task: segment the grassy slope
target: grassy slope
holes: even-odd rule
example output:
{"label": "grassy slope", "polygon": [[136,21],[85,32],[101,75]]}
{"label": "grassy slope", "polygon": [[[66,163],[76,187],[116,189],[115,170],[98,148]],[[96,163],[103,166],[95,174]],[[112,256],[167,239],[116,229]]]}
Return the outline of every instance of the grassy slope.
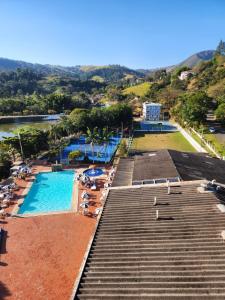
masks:
{"label": "grassy slope", "polygon": [[105,65],[101,66],[86,65],[82,66],[80,68],[81,71],[88,72],[97,70],[105,68],[109,68],[109,66],[103,66]]}
{"label": "grassy slope", "polygon": [[104,78],[103,78],[100,76],[95,75],[95,77],[94,75],[91,79],[93,80],[101,83],[105,81]]}
{"label": "grassy slope", "polygon": [[180,132],[176,132],[174,133],[145,133],[147,134],[141,133],[139,134],[134,138],[132,148],[139,150],[145,150],[168,149],[172,149],[180,151],[195,152],[197,152],[183,136]]}
{"label": "grassy slope", "polygon": [[145,82],[134,86],[129,87],[125,89],[124,90],[123,92],[125,95],[133,93],[138,96],[145,96],[147,93],[149,89],[151,84],[149,82]]}

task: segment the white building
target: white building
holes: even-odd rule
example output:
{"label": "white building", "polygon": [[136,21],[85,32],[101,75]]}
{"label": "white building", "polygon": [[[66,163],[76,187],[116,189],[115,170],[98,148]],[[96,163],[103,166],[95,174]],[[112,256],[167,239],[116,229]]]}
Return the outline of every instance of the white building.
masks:
{"label": "white building", "polygon": [[161,104],[157,103],[143,103],[143,116],[145,120],[152,121],[159,121],[160,119],[161,108]]}
{"label": "white building", "polygon": [[182,72],[181,73],[179,77],[180,80],[184,80],[188,78],[188,76],[195,74],[191,71],[184,71]]}

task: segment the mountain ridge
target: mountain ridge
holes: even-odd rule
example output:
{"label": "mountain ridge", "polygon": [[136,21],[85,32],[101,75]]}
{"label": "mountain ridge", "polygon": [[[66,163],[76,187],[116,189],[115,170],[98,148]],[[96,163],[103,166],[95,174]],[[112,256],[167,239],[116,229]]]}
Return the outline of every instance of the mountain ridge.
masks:
{"label": "mountain ridge", "polygon": [[7,58],[0,57],[0,72],[14,71],[19,68],[23,69],[26,68],[31,69],[34,71],[49,75],[53,74],[58,75],[68,75],[78,77],[85,79],[90,79],[95,76],[99,76],[105,78],[103,79],[107,81],[112,73],[112,72],[116,72],[115,78],[120,79],[124,78],[127,74],[138,77],[142,77],[148,74],[156,71],[162,69],[166,69],[169,71],[176,67],[185,65],[191,68],[193,67],[202,61],[207,61],[212,59],[214,54],[215,54],[215,50],[205,50],[194,54],[190,56],[186,59],[176,65],[158,68],[150,69],[133,69],[123,66],[115,64],[111,65],[96,66],[94,65],[86,65],[66,66],[46,64],[32,63],[20,60],[15,60]]}

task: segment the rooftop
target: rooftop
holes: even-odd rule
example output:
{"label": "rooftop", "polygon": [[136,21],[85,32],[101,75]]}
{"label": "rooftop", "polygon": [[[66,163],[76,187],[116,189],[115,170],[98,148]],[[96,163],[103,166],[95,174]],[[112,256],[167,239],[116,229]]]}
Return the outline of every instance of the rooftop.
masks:
{"label": "rooftop", "polygon": [[[166,181],[168,179],[172,181],[180,180],[184,181],[195,180],[212,180],[214,179],[218,182],[225,184],[225,161],[214,158],[202,153],[181,152],[174,150],[157,150],[159,151],[143,152],[135,152],[133,157],[125,158],[120,159],[119,165],[113,183],[113,187],[118,186],[136,184],[141,181],[145,184],[145,181],[153,180],[157,181],[163,179]],[[123,172],[126,165],[127,172]]]}
{"label": "rooftop", "polygon": [[163,106],[159,103],[150,102],[148,103],[149,102],[144,102],[143,105],[150,106]]}
{"label": "rooftop", "polygon": [[159,151],[155,151],[148,153],[141,153],[140,155],[136,155],[134,159],[134,163],[133,176],[132,180],[135,181],[145,180],[152,179],[166,178],[175,177],[179,177],[179,173],[178,173],[169,153],[167,150],[163,150]]}
{"label": "rooftop", "polygon": [[[225,299],[225,294],[224,282],[225,278],[225,246],[220,234],[225,227],[225,215],[215,206],[220,202],[212,192],[200,192],[196,189],[200,186],[200,182],[181,182],[172,186],[169,194],[166,186],[157,185],[153,186],[115,188],[110,190],[83,273],[75,299],[95,300],[100,299],[162,299],[166,300],[183,299]],[[159,217],[156,221],[156,209],[159,213]],[[154,197],[157,197],[157,204],[154,205]]]}

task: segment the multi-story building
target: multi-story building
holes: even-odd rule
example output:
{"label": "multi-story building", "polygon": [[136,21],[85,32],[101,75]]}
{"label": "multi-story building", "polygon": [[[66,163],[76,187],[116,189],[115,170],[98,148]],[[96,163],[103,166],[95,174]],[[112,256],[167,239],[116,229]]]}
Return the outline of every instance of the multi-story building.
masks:
{"label": "multi-story building", "polygon": [[143,102],[143,116],[145,120],[152,121],[158,121],[160,120],[161,108],[161,104],[157,103],[149,103],[145,102],[144,104]]}

